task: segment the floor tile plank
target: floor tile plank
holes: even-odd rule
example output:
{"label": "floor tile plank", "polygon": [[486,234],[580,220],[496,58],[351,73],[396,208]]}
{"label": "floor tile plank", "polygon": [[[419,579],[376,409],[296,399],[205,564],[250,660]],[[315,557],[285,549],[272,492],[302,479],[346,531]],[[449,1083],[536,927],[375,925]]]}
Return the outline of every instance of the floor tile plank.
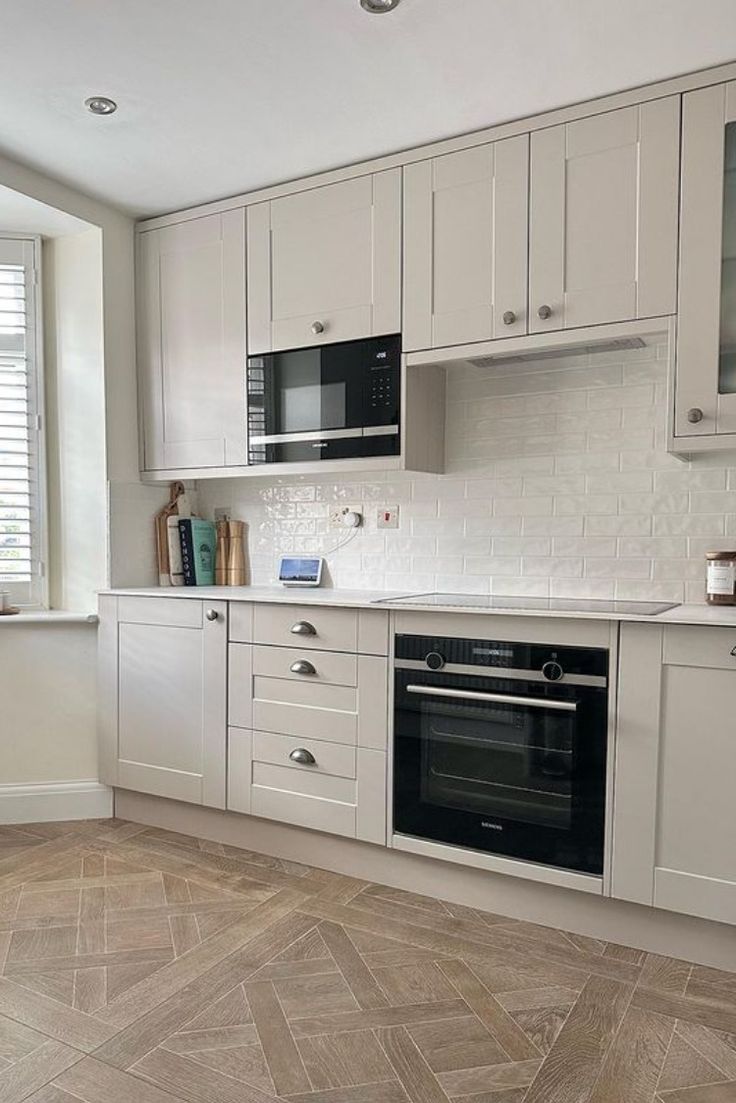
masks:
{"label": "floor tile plank", "polygon": [[606,1055],[600,1075],[589,1098],[589,1103],[651,1103],[673,1034],[674,1020],[636,1008],[630,1008],[625,1015],[620,1028]]}
{"label": "floor tile plank", "polygon": [[327,947],[349,986],[360,1008],[369,1009],[387,1006],[388,1000],[353,944],[344,928],[335,923],[325,922],[320,925],[319,930]]}
{"label": "floor tile plank", "polygon": [[310,1081],[299,1051],[290,1030],[272,983],[267,981],[254,981],[245,985],[245,992],[264,1053],[277,1093],[283,1095],[309,1091]]}
{"label": "floor tile plank", "polygon": [[583,989],[530,1088],[525,1103],[582,1103],[588,1099],[600,1071],[608,1049],[619,1027],[631,998],[632,988],[628,983],[592,976]]}
{"label": "floor tile plank", "polygon": [[455,960],[441,963],[440,968],[448,978],[461,996],[512,1061],[525,1061],[534,1059],[540,1056],[539,1052],[528,1037],[493,995],[485,987],[468,965],[464,961]]}
{"label": "floor tile plank", "polygon": [[376,1035],[401,1084],[412,1103],[446,1103],[447,1095],[425,1061],[406,1029],[402,1026],[377,1028]]}

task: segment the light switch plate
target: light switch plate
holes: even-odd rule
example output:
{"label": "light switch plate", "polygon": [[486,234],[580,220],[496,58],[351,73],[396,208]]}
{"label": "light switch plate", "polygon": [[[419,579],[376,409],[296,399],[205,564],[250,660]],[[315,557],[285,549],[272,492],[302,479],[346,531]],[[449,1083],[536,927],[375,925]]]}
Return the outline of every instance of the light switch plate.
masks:
{"label": "light switch plate", "polygon": [[399,526],[399,505],[383,506],[378,508],[376,516],[377,529],[397,529]]}

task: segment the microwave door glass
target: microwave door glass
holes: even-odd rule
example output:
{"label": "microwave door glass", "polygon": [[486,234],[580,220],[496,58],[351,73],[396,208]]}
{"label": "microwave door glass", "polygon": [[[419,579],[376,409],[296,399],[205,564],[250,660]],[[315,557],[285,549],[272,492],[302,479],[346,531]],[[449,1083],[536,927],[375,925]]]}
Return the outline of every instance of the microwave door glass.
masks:
{"label": "microwave door glass", "polygon": [[341,429],[346,427],[347,386],[345,378],[329,377],[332,373],[325,369],[323,349],[308,349],[273,355],[273,391],[274,401],[272,433],[283,434]]}

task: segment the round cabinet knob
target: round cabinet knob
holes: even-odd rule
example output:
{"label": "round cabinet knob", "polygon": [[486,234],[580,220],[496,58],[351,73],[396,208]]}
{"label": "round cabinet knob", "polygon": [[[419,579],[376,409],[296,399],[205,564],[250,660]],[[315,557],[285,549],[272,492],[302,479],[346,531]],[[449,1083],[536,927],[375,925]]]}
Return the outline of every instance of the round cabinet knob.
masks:
{"label": "round cabinet knob", "polygon": [[517,320],[515,312],[511,310],[508,310],[503,313],[502,320],[505,325],[512,325]]}
{"label": "round cabinet knob", "polygon": [[316,760],[313,754],[308,750],[304,748],[296,748],[289,753],[289,759],[301,765],[316,765]]}
{"label": "round cabinet knob", "polygon": [[293,673],[301,675],[316,675],[316,669],[312,663],[307,660],[302,659],[292,663],[289,670]]}
{"label": "round cabinet knob", "polygon": [[208,609],[205,614],[207,620],[212,622],[218,620],[219,614],[216,609]]}
{"label": "round cabinet knob", "polygon": [[324,324],[320,321],[314,321],[311,326],[311,330],[314,335],[318,335],[323,333],[325,329]]}
{"label": "round cabinet knob", "polygon": [[552,309],[548,304],[544,304],[539,307],[537,312],[540,319],[545,320],[549,319],[552,314]]}
{"label": "round cabinet knob", "polygon": [[311,623],[304,621],[298,621],[290,629],[291,633],[298,636],[307,637],[316,636],[317,633],[315,628]]}
{"label": "round cabinet knob", "polygon": [[439,670],[443,668],[445,664],[445,659],[443,655],[437,652],[431,652],[427,654],[425,661],[428,668],[432,670]]}
{"label": "round cabinet knob", "polygon": [[543,664],[541,671],[544,677],[550,681],[559,681],[564,675],[564,671],[561,665],[555,661],[548,661]]}
{"label": "round cabinet knob", "polygon": [[690,408],[687,412],[687,421],[692,424],[696,424],[702,421],[704,415],[702,409],[698,408]]}

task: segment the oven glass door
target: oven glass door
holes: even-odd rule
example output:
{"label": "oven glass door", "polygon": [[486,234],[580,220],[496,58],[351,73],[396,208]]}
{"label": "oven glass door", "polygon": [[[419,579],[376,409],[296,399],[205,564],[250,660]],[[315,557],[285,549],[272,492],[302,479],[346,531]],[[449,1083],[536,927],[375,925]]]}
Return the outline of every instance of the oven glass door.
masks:
{"label": "oven glass door", "polygon": [[528,683],[510,679],[434,674],[399,670],[396,675],[395,776],[395,829],[399,832],[590,873],[602,873],[606,731],[606,690],[583,687]]}

